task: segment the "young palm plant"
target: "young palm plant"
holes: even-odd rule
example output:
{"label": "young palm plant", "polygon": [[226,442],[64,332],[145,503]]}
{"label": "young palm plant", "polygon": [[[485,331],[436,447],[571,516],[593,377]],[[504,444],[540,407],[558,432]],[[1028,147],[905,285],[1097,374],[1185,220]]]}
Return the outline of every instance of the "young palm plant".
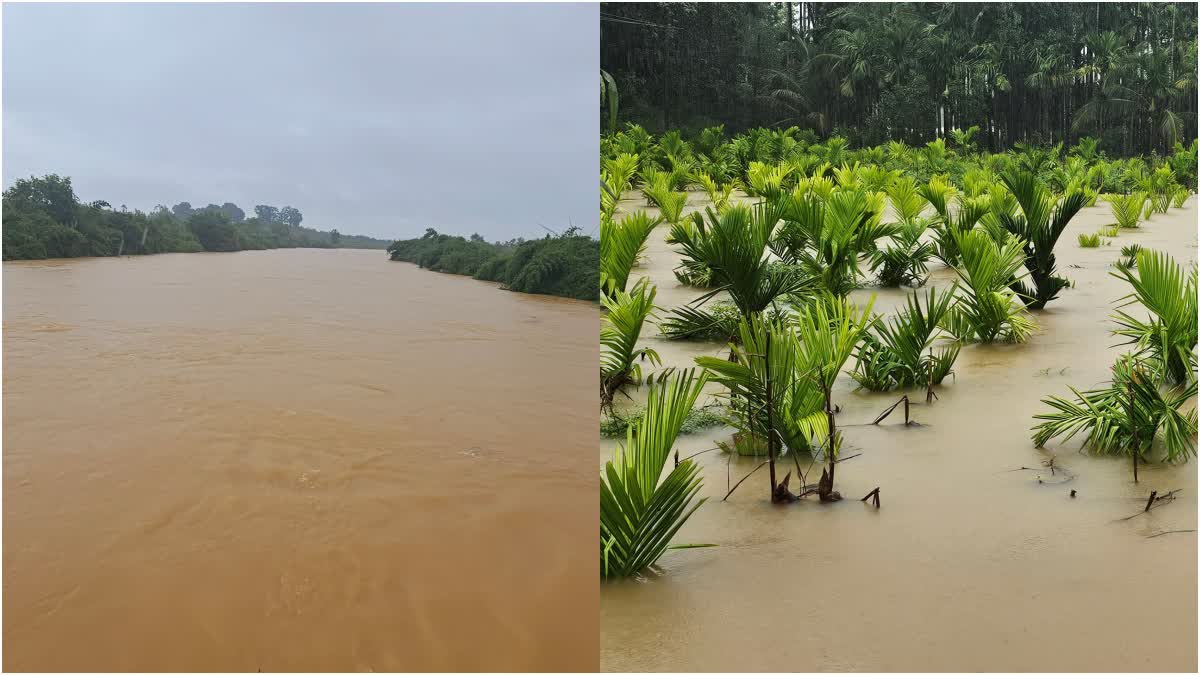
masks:
{"label": "young palm plant", "polygon": [[801,197],[793,195],[779,202],[784,222],[772,244],[772,249],[783,262],[798,267],[821,288],[837,296],[844,296],[857,287],[859,276],[858,262],[860,254],[868,254],[876,248],[876,239],[897,233],[898,228],[893,224],[882,224],[866,193],[854,190],[838,190],[827,201],[812,195]]}
{"label": "young palm plant", "polygon": [[692,304],[697,308],[721,292],[726,292],[743,317],[762,312],[783,296],[801,292],[806,286],[804,278],[789,268],[771,264],[766,254],[767,244],[780,216],[780,207],[767,202],[751,208],[741,205],[731,206],[720,214],[706,208],[707,222],[700,216],[693,218],[700,235],[680,240],[685,258],[704,264],[711,272],[713,289]]}
{"label": "young palm plant", "polygon": [[698,377],[689,369],[652,386],[644,414],[627,429],[626,443],[606,465],[600,481],[600,565],[602,577],[607,579],[631,576],[655,564],[668,549],[692,546],[672,546],[670,542],[686,521],[707,499],[695,499],[703,485],[699,467],[691,458],[680,462],[662,479],[663,474],[677,436],[707,379],[703,374]]}
{"label": "young palm plant", "polygon": [[871,312],[875,296],[860,310],[844,298],[824,295],[800,310],[793,320],[799,342],[799,359],[800,369],[822,394],[827,424],[827,437],[823,447],[828,462],[819,484],[818,493],[823,502],[841,498],[833,490],[837,457],[841,442],[840,434],[836,429],[832,396],[833,387],[839,373],[873,323]]}
{"label": "young palm plant", "polygon": [[656,290],[647,279],[641,279],[630,292],[616,291],[610,296],[601,295],[601,302],[607,311],[601,330],[601,366],[600,389],[602,408],[611,409],[614,396],[626,384],[638,385],[643,381],[640,361],[645,361],[652,365],[662,365],[658,353],[649,347],[638,348],[637,345],[645,319],[653,315]]}
{"label": "young palm plant", "polygon": [[934,345],[939,336],[939,328],[948,317],[954,302],[953,293],[944,292],[939,295],[935,288],[927,290],[924,306],[915,292],[909,295],[906,307],[886,322],[880,321],[864,337],[858,352],[855,370],[851,374],[861,387],[873,391],[885,391],[900,388],[927,387],[939,384],[953,372],[952,368],[961,347],[956,343],[947,344],[934,351]]}
{"label": "young palm plant", "polygon": [[1001,179],[1016,199],[1020,207],[1020,215],[1000,215],[1000,221],[1004,228],[1024,242],[1025,264],[1032,286],[1015,279],[1011,285],[1029,309],[1040,310],[1064,288],[1070,285],[1069,280],[1056,275],[1056,262],[1053,247],[1069,222],[1085,204],[1087,196],[1078,192],[1070,193],[1057,200],[1033,173],[1025,172],[1008,172]]}
{"label": "young palm plant", "polygon": [[956,236],[956,242],[961,254],[961,265],[954,268],[959,278],[955,285],[963,290],[955,307],[947,316],[944,327],[961,341],[977,341],[988,343],[1000,340],[1011,342],[1024,342],[1038,327],[1010,287],[1012,280],[1020,281],[1023,275],[1024,258],[1024,241],[1012,235],[1006,235],[1004,242],[998,243],[984,230],[973,230]]}
{"label": "young palm plant", "polygon": [[608,295],[625,290],[631,270],[644,250],[647,239],[659,221],[651,218],[645,211],[638,211],[617,221],[602,217],[600,225],[600,257],[599,274],[602,293]]}
{"label": "young palm plant", "polygon": [[1160,364],[1143,361],[1131,355],[1124,355],[1112,366],[1113,378],[1107,386],[1082,392],[1072,388],[1073,400],[1053,395],[1043,400],[1053,411],[1033,416],[1039,422],[1032,428],[1034,445],[1038,447],[1059,436],[1064,443],[1079,433],[1085,433],[1083,447],[1097,453],[1129,454],[1133,460],[1135,482],[1137,478],[1137,466],[1156,441],[1160,442],[1166,461],[1173,462],[1194,457],[1196,453],[1197,411],[1186,404],[1198,394],[1195,379],[1183,387],[1164,389],[1157,384],[1161,375],[1155,372]]}
{"label": "young palm plant", "polygon": [[1146,199],[1145,193],[1139,192],[1133,192],[1126,195],[1113,195],[1110,200],[1110,208],[1118,226],[1122,228],[1136,228]]}
{"label": "young palm plant", "polygon": [[765,439],[768,427],[775,428],[775,440],[781,441],[780,457],[790,451],[807,452],[827,433],[822,393],[800,368],[801,347],[785,316],[755,317],[740,320],[737,328],[738,338],[733,346],[737,359],[731,360],[714,357],[697,357],[696,362],[706,370],[711,380],[726,386],[736,425],[742,432],[755,439]]}
{"label": "young palm plant", "polygon": [[1136,270],[1120,264],[1112,275],[1128,282],[1132,288],[1132,292],[1120,300],[1122,308],[1138,303],[1152,314],[1143,321],[1118,308],[1114,318],[1118,325],[1115,334],[1128,338],[1128,343],[1135,346],[1137,356],[1159,362],[1168,382],[1178,385],[1194,379],[1195,352],[1197,344],[1197,270],[1193,267],[1186,276],[1181,266],[1165,253],[1149,250],[1141,250],[1136,253]]}
{"label": "young palm plant", "polygon": [[889,287],[897,287],[902,285],[923,286],[928,278],[928,263],[934,254],[934,244],[921,240],[928,227],[928,221],[920,218],[910,220],[904,220],[896,224],[895,233],[891,238],[891,245],[884,249],[876,248],[869,253],[869,263],[871,271],[876,273],[880,284]]}

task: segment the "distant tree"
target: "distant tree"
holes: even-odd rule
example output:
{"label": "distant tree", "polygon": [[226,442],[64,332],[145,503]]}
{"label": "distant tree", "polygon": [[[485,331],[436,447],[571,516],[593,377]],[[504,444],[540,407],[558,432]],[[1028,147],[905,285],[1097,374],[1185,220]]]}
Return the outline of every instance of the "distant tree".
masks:
{"label": "distant tree", "polygon": [[470,236],[470,240],[473,242],[485,242],[484,238],[480,234],[476,233]]}
{"label": "distant tree", "polygon": [[170,208],[175,217],[186,222],[195,212],[195,211],[189,202],[183,201]]}
{"label": "distant tree", "polygon": [[339,245],[341,240],[341,236],[339,231],[335,228],[336,229],[331,230],[330,236],[331,242],[335,247]]}
{"label": "distant tree", "polygon": [[228,217],[231,222],[238,223],[245,221],[245,212],[235,204],[227,202],[220,207],[220,211]]}
{"label": "distant tree", "polygon": [[279,218],[284,222],[293,227],[298,227],[303,220],[303,216],[299,210],[291,206],[284,206],[279,212]]}
{"label": "distant tree", "polygon": [[425,239],[436,238],[438,235],[437,231],[433,228],[427,228],[422,238]]}
{"label": "distant tree", "polygon": [[69,177],[60,177],[54,173],[40,178],[19,179],[2,195],[6,205],[21,209],[40,210],[49,215],[54,221],[72,227],[76,221],[76,210],[79,205]]}
{"label": "distant tree", "polygon": [[265,205],[256,205],[254,208],[256,215],[261,222],[268,224],[277,222],[279,218],[280,213],[279,209],[273,206]]}
{"label": "distant tree", "polygon": [[241,248],[237,229],[226,216],[218,211],[205,209],[196,213],[189,218],[188,225],[206,251],[235,251]]}

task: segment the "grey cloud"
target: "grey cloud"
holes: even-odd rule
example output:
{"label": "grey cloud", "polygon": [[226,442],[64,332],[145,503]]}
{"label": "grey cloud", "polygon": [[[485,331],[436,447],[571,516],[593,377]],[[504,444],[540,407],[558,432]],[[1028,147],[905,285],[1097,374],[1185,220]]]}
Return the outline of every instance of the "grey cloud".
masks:
{"label": "grey cloud", "polygon": [[158,203],[234,201],[249,213],[256,203],[295,205],[305,214],[305,225],[389,238],[417,235],[427,227],[463,234],[478,232],[491,239],[541,234],[539,224],[559,230],[569,222],[591,227],[596,221],[598,10],[595,4],[170,4],[9,4],[4,7],[3,81],[4,185],[29,174],[58,173],[72,176],[79,196],[148,210]]}

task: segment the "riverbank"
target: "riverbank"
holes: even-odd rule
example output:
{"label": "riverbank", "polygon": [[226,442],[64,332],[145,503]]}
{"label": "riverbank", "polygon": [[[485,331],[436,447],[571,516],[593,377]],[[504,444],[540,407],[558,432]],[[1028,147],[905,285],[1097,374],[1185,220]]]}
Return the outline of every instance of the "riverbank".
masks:
{"label": "riverbank", "polygon": [[503,289],[523,293],[555,296],[594,301],[599,300],[599,241],[572,229],[562,234],[533,240],[516,239],[501,243],[491,243],[474,234],[469,240],[459,236],[440,234],[430,228],[422,238],[396,241],[387,247],[391,260],[416,264],[423,269],[471,277],[478,280],[497,282]]}

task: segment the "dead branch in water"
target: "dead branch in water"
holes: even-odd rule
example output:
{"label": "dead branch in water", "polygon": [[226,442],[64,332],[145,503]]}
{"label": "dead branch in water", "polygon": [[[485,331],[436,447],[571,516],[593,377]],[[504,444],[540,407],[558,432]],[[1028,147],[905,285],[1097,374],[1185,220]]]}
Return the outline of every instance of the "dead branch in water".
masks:
{"label": "dead branch in water", "polygon": [[1141,511],[1132,515],[1120,519],[1116,522],[1126,521],[1143,514],[1164,503],[1168,503],[1175,500],[1175,495],[1183,490],[1181,489],[1174,489],[1162,495],[1158,495],[1156,491],[1152,491],[1146,503],[1145,508]]}
{"label": "dead branch in water", "polygon": [[910,423],[910,409],[909,400],[907,395],[903,395],[898,401],[881,413],[871,424],[877,425],[886,418],[902,403],[904,404],[904,410],[905,424],[907,427]]}
{"label": "dead branch in water", "polygon": [[764,461],[757,466],[750,472],[741,479],[730,489],[722,500],[722,501],[726,501],[731,494],[748,478],[764,466],[768,464],[768,462]]}
{"label": "dead branch in water", "polygon": [[861,502],[865,502],[869,499],[873,498],[872,503],[874,507],[879,508],[880,506],[880,489],[878,486],[875,488],[860,500]]}
{"label": "dead branch in water", "polygon": [[1146,535],[1145,538],[1153,538],[1169,534],[1176,533],[1194,533],[1198,530],[1192,529],[1180,529],[1174,530],[1161,531],[1154,534]]}

